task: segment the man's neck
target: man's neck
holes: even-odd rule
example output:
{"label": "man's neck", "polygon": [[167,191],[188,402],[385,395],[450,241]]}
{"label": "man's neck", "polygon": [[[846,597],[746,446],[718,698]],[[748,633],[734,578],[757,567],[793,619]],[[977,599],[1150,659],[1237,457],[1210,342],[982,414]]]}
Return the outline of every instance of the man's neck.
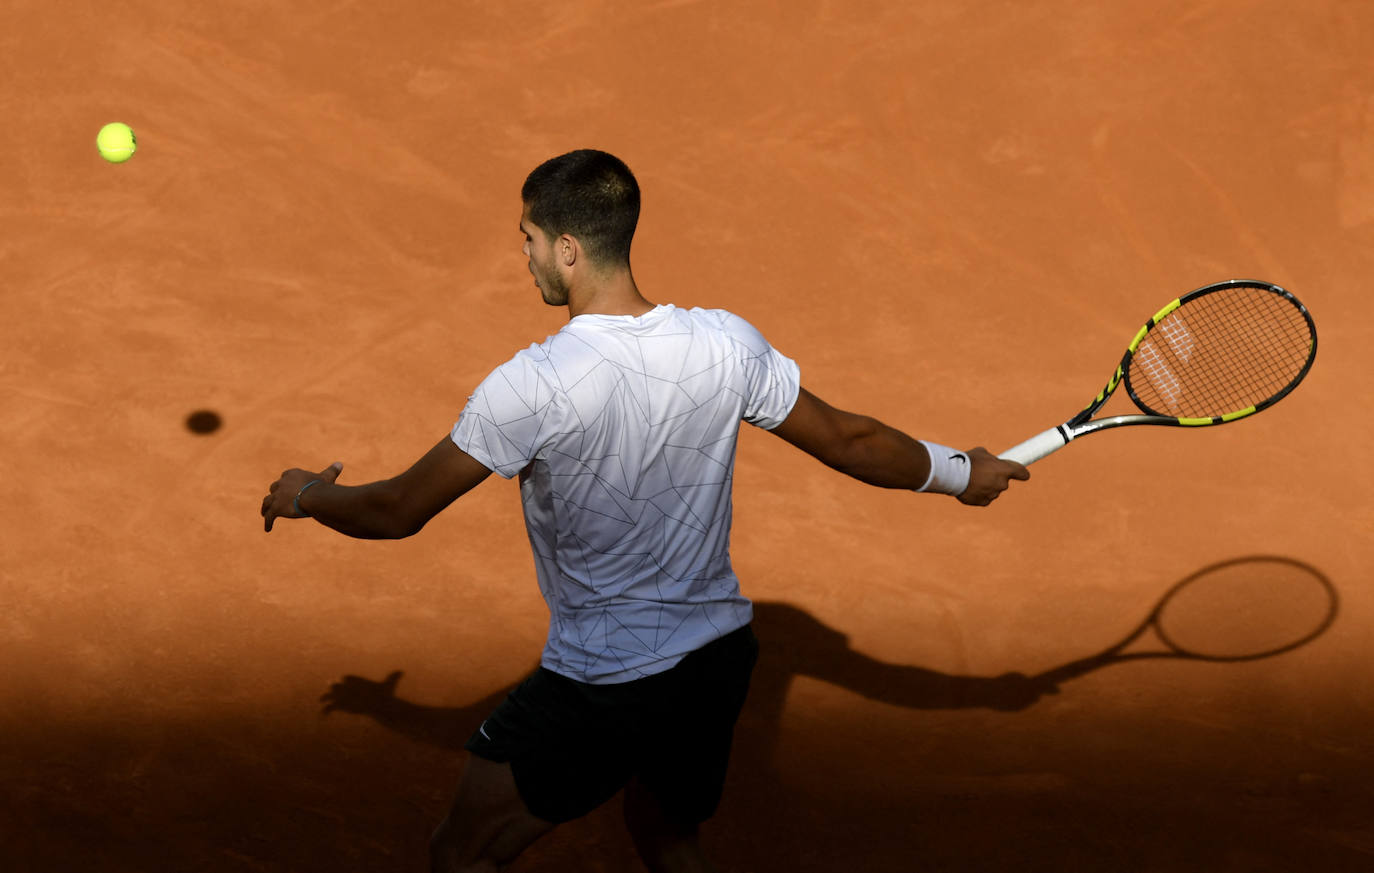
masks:
{"label": "man's neck", "polygon": [[603,276],[597,277],[582,287],[575,287],[570,291],[568,306],[570,319],[585,314],[593,314],[617,316],[640,316],[652,310],[655,305],[641,295],[630,270],[626,269]]}

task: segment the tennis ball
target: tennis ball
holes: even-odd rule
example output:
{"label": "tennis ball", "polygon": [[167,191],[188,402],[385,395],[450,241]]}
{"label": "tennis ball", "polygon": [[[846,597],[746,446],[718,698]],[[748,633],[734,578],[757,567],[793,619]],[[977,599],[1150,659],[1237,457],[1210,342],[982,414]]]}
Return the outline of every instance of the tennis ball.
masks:
{"label": "tennis ball", "polygon": [[136,139],[133,131],[128,125],[116,122],[105,125],[98,134],[96,140],[98,151],[104,159],[112,163],[121,163],[130,159],[136,150]]}

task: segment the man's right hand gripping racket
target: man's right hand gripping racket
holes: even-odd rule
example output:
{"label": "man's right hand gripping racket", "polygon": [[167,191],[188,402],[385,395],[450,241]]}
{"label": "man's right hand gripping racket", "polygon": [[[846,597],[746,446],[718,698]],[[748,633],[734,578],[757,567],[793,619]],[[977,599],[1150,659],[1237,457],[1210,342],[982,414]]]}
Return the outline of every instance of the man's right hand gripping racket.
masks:
{"label": "man's right hand gripping racket", "polygon": [[[1002,453],[1000,457],[1028,465],[1060,449],[1074,439],[1102,430],[1129,425],[1211,426],[1241,419],[1273,405],[1294,389],[1310,370],[1317,348],[1315,325],[1306,308],[1288,291],[1274,284],[1251,280],[1231,280],[1201,287],[1175,300],[1156,313],[1135,336],[1109,382],[1090,404],[1063,424],[1047,430]],[[1091,419],[1123,381],[1132,400],[1142,413]]]}

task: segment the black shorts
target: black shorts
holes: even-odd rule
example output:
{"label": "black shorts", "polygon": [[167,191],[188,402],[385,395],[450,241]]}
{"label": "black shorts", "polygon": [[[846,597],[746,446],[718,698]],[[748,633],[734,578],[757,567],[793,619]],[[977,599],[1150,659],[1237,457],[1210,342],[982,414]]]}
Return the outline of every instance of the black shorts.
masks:
{"label": "black shorts", "polygon": [[621,684],[593,685],[575,681],[540,667],[508,696],[465,745],[474,754],[497,763],[510,763],[519,792],[530,814],[555,824],[578,818],[604,803],[637,775],[673,821],[696,824],[713,816],[723,788],[735,724],[747,694],[751,674],[758,655],[758,642],[748,625],[686,656],[678,665],[663,673]]}

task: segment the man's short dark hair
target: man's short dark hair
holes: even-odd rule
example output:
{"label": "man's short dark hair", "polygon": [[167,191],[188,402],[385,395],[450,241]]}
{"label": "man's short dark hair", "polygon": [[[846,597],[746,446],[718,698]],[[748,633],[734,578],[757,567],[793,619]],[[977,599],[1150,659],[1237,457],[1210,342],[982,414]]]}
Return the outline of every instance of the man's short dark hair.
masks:
{"label": "man's short dark hair", "polygon": [[585,148],[546,161],[529,174],[522,188],[522,199],[527,206],[529,219],[552,237],[567,234],[576,237],[593,262],[599,264],[628,264],[631,245],[640,210],[640,191],[636,180],[626,164],[611,154]]}

